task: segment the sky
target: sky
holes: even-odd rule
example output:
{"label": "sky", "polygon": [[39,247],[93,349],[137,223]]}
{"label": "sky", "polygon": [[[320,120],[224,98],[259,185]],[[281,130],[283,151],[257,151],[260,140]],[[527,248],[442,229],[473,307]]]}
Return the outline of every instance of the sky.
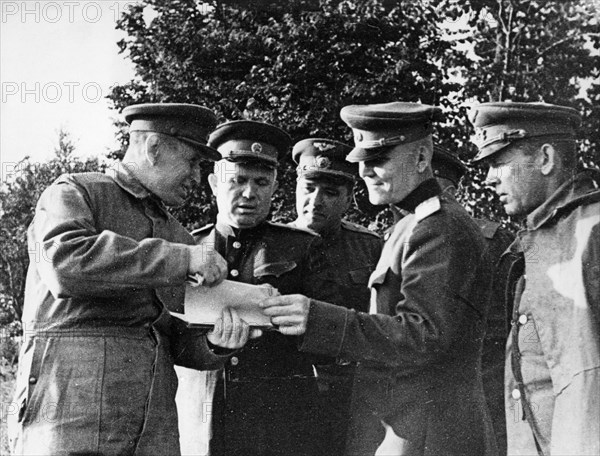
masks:
{"label": "sky", "polygon": [[2,165],[2,181],[17,162],[28,155],[34,163],[50,159],[58,142],[58,132],[61,128],[69,132],[76,146],[75,153],[80,157],[103,156],[116,146],[113,119],[119,115],[110,109],[106,96],[111,85],[128,81],[134,77],[133,65],[118,51],[117,41],[125,36],[123,32],[115,30],[115,25],[121,11],[133,2],[113,0],[92,1],[19,1],[0,0],[0,161]]}

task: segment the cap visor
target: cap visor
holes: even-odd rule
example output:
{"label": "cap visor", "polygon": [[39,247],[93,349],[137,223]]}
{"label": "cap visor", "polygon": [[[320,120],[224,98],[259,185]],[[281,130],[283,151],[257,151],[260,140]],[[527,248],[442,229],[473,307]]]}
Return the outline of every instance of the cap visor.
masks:
{"label": "cap visor", "polygon": [[504,141],[502,142],[497,142],[483,148],[479,152],[470,162],[472,164],[480,162],[497,153],[508,146],[514,143],[509,141]]}
{"label": "cap visor", "polygon": [[192,140],[188,138],[177,136],[176,138],[192,146],[197,148],[201,155],[211,161],[217,161],[222,158],[220,153],[215,149],[200,142]]}
{"label": "cap visor", "polygon": [[346,157],[346,161],[353,163],[365,161],[372,160],[381,156],[385,154],[389,151],[396,146],[386,146],[382,147],[366,149],[355,147]]}

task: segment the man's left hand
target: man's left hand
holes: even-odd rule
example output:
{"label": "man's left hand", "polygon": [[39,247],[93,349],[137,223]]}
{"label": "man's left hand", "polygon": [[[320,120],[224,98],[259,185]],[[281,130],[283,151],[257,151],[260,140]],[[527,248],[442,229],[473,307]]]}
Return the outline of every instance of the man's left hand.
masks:
{"label": "man's left hand", "polygon": [[309,311],[310,309],[310,299],[302,295],[297,294],[293,295],[287,295],[270,298],[260,303],[260,305],[266,315],[271,317],[271,324],[278,326],[278,330],[283,334],[296,336],[304,334],[306,331]]}

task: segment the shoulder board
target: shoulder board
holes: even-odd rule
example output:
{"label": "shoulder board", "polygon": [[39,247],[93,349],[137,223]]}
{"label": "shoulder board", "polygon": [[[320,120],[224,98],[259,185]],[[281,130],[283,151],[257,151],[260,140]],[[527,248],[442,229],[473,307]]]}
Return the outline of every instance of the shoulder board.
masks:
{"label": "shoulder board", "polygon": [[193,230],[191,233],[193,236],[205,233],[213,229],[215,225],[212,223],[207,225],[206,225],[203,227]]}
{"label": "shoulder board", "polygon": [[320,235],[316,232],[307,228],[302,228],[291,224],[287,224],[275,222],[267,221],[266,223],[270,226],[275,228],[279,228],[312,235],[314,236],[318,236]]}
{"label": "shoulder board", "polygon": [[379,238],[378,234],[360,225],[350,222],[346,220],[342,220],[341,223],[342,228],[350,231],[371,235],[377,238]]}
{"label": "shoulder board", "polygon": [[414,212],[417,224],[419,222],[440,210],[441,206],[440,200],[438,196],[435,196],[426,200],[421,203],[416,207]]}

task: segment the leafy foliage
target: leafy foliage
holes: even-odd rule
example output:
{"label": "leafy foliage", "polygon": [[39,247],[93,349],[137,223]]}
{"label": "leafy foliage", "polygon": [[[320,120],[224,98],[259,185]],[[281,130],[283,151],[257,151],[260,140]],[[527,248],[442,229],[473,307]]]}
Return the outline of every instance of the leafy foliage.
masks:
{"label": "leafy foliage", "polygon": [[[517,0],[455,0],[407,2],[368,0],[345,1],[335,0],[282,2],[278,1],[242,2],[225,1],[208,4],[190,0],[145,0],[129,8],[117,26],[129,35],[118,44],[136,66],[137,78],[128,84],[113,87],[110,98],[118,110],[133,102],[162,101],[199,103],[214,109],[222,121],[245,118],[270,122],[283,128],[297,140],[310,136],[323,136],[350,142],[350,130],[339,120],[339,108],[352,103],[373,103],[397,100],[416,101],[441,105],[447,111],[447,121],[437,129],[437,140],[467,161],[475,152],[468,140],[472,130],[466,120],[466,101],[540,101],[575,106],[586,116],[582,135],[582,161],[590,167],[600,162],[597,134],[599,125],[598,102],[599,47],[598,20],[599,6],[592,0],[551,1]],[[475,168],[465,177],[459,197],[473,214],[509,222],[493,195],[484,188],[484,170]],[[274,202],[273,218],[286,221],[293,218],[294,165],[288,159],[280,173],[280,189]],[[206,186],[177,215],[188,226],[199,226],[211,220],[216,213]],[[365,215],[353,210],[350,218],[381,230],[390,222],[389,213]],[[153,12],[154,19],[147,24],[148,12]]]}
{"label": "leafy foliage", "polygon": [[[415,2],[391,9],[376,1],[323,1],[316,9],[304,8],[297,2],[285,7],[253,10],[216,4],[210,11],[193,1],[149,0],[132,7],[117,25],[129,35],[118,44],[136,66],[138,78],[127,85],[114,87],[110,97],[118,110],[133,102],[156,101],[189,102],[203,104],[217,112],[221,120],[250,119],[273,123],[288,131],[296,141],[309,136],[323,136],[349,142],[350,132],[339,118],[339,111],[345,104],[379,102],[399,99],[436,103],[458,87],[447,81],[444,66],[437,64],[452,45],[441,38],[437,10],[428,2]],[[273,213],[276,220],[293,219],[294,166],[289,159],[280,170],[280,189],[275,200]],[[179,218],[188,225],[207,222],[214,214],[213,210],[203,212],[198,208],[210,206],[210,193],[205,186],[189,206],[194,214],[191,218],[185,208]],[[155,9],[156,17],[149,25],[144,22],[145,7]],[[358,220],[361,216],[355,211],[353,217]]]}

